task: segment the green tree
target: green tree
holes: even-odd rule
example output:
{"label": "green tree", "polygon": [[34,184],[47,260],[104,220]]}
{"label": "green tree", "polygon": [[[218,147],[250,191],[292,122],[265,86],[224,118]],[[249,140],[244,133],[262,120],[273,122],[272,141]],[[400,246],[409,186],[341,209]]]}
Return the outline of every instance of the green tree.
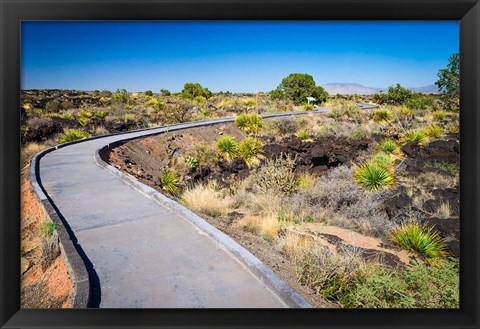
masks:
{"label": "green tree", "polygon": [[286,98],[290,99],[297,105],[303,104],[307,102],[307,97],[312,97],[316,99],[317,104],[321,104],[322,102],[326,101],[328,94],[321,86],[316,86],[314,80],[312,76],[308,74],[292,73],[288,77],[284,78],[280,84],[277,89],[271,92],[271,96],[274,98]]}
{"label": "green tree", "polygon": [[189,99],[193,99],[198,96],[202,96],[206,98],[207,99],[211,97],[212,95],[211,90],[210,92],[208,88],[204,88],[198,83],[192,83],[189,82],[185,83],[184,87],[181,93],[183,97]]}
{"label": "green tree", "polygon": [[402,104],[406,101],[412,97],[413,93],[412,91],[403,87],[398,83],[394,86],[389,86],[387,94],[375,94],[373,98],[375,102],[382,104],[398,105]]}
{"label": "green tree", "polygon": [[460,77],[459,64],[460,57],[458,52],[449,57],[449,62],[446,68],[439,70],[437,75],[439,79],[435,84],[439,87],[439,91],[444,92],[444,99],[447,107],[450,109],[459,109],[460,89]]}
{"label": "green tree", "polygon": [[161,89],[160,92],[162,96],[170,96],[171,94],[171,92],[169,90],[165,89]]}

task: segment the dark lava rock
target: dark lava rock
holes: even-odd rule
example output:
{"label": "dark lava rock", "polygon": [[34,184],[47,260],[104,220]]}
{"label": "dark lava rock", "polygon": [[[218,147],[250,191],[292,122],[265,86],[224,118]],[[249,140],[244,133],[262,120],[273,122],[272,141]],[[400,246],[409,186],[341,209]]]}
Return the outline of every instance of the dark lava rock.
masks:
{"label": "dark lava rock", "polygon": [[425,210],[433,214],[443,203],[449,203],[451,213],[455,216],[459,216],[459,192],[458,187],[455,188],[439,189],[435,189],[431,192],[434,198],[429,200],[425,201],[424,206]]}
{"label": "dark lava rock", "polygon": [[192,179],[195,181],[201,180],[208,176],[212,171],[210,167],[208,166],[203,166],[198,168],[197,168],[193,171],[192,175]]}
{"label": "dark lava rock", "polygon": [[401,186],[394,191],[392,191],[393,195],[384,201],[384,208],[389,218],[391,219],[397,216],[402,213],[406,210],[413,207],[412,199],[406,194],[406,188],[403,186]]}
{"label": "dark lava rock", "polygon": [[460,239],[460,220],[454,218],[442,219],[434,217],[432,218],[427,218],[422,222],[426,225],[433,228],[436,231],[443,237],[447,237],[451,236],[457,238],[455,239]]}
{"label": "dark lava rock", "polygon": [[27,121],[28,130],[24,137],[25,141],[35,141],[40,142],[45,140],[54,135],[62,132],[63,130],[62,126],[57,122],[48,117],[42,117],[40,118],[32,118]]}

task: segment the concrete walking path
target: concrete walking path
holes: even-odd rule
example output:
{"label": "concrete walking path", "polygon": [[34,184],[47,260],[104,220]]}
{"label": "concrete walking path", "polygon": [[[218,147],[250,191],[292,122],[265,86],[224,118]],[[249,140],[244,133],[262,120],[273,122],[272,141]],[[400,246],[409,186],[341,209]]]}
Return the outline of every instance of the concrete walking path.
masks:
{"label": "concrete walking path", "polygon": [[[278,308],[289,306],[279,294],[271,289],[255,275],[228,250],[189,221],[180,213],[147,196],[96,163],[95,154],[101,148],[116,141],[159,133],[169,130],[233,121],[231,118],[188,123],[98,138],[63,147],[46,154],[39,161],[39,177],[46,192],[70,227],[93,270],[90,274],[91,289],[95,290],[93,296],[93,306],[105,308],[185,308],[196,307],[235,308],[239,307],[258,308]],[[303,300],[305,306],[309,305]]]}

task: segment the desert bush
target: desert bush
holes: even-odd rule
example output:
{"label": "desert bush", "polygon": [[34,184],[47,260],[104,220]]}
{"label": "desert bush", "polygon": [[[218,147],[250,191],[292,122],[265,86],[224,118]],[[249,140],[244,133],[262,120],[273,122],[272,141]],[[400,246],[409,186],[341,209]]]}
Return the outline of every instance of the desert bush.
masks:
{"label": "desert bush", "polygon": [[439,138],[443,135],[443,131],[442,128],[436,125],[430,125],[424,129],[424,132],[427,137],[435,138]]}
{"label": "desert bush", "polygon": [[153,96],[153,92],[150,90],[148,90],[143,93],[147,96]]}
{"label": "desert bush", "polygon": [[200,159],[194,156],[187,156],[186,158],[186,162],[190,169],[195,169],[199,167],[200,165]]}
{"label": "desert bush", "polygon": [[401,142],[405,144],[411,142],[416,141],[414,142],[420,143],[424,141],[425,141],[426,137],[423,131],[419,130],[410,130],[406,132],[402,135]]}
{"label": "desert bush", "polygon": [[382,104],[399,105],[403,103],[411,97],[412,97],[412,92],[409,90],[403,87],[399,84],[396,84],[396,86],[389,86],[387,94],[375,94],[373,98],[375,102]]}
{"label": "desert bush", "polygon": [[303,190],[307,190],[311,188],[315,185],[315,182],[316,180],[314,176],[307,173],[303,174],[299,177],[299,189]]}
{"label": "desert bush", "polygon": [[244,159],[248,166],[258,165],[262,157],[263,150],[263,146],[261,142],[254,138],[247,138],[239,144],[238,149],[238,155]]}
{"label": "desert bush", "polygon": [[434,107],[434,100],[431,96],[427,95],[424,95],[420,93],[415,93],[409,98],[402,103],[409,108],[416,110],[424,110],[430,107]]}
{"label": "desert bush", "polygon": [[302,110],[309,111],[314,110],[314,105],[310,104],[305,104],[302,106]]}
{"label": "desert bush", "polygon": [[394,163],[394,161],[391,156],[392,155],[383,152],[379,152],[372,157],[371,162],[376,164],[388,170],[394,168],[391,168]]}
{"label": "desert bush", "polygon": [[410,224],[405,224],[393,230],[391,234],[392,239],[401,247],[407,250],[411,250],[429,259],[441,257],[445,256],[445,247],[443,242],[437,233],[432,230],[432,227],[426,227],[417,223],[408,223]]}
{"label": "desert bush", "polygon": [[165,89],[161,89],[160,92],[162,96],[170,96],[171,94],[171,92],[169,90]]}
{"label": "desert bush", "polygon": [[59,139],[59,143],[64,143],[71,142],[87,138],[90,136],[87,133],[82,130],[76,129],[70,129],[68,130],[67,130],[61,135]]}
{"label": "desert bush", "polygon": [[389,122],[391,121],[393,116],[391,112],[387,110],[377,110],[374,112],[373,119],[376,122]]}
{"label": "desert bush", "polygon": [[270,123],[270,121],[274,129],[278,131],[281,135],[293,134],[294,133],[298,130],[299,126],[297,120],[296,120],[289,118],[285,118],[283,119],[268,120],[266,124]]}
{"label": "desert bush", "polygon": [[379,142],[376,147],[377,151],[380,151],[385,153],[392,154],[396,153],[398,150],[398,146],[396,142],[392,139],[387,138]]}
{"label": "desert bush", "polygon": [[40,264],[43,270],[49,267],[52,262],[57,258],[60,253],[60,251],[57,232],[56,233],[57,226],[54,222],[49,221],[41,224],[39,233],[41,240],[41,249]]}
{"label": "desert bush", "polygon": [[26,164],[30,162],[34,155],[43,150],[47,147],[47,145],[34,142],[32,142],[22,146],[21,151],[21,168],[25,167]]}
{"label": "desert bush", "polygon": [[180,179],[178,175],[175,172],[171,171],[167,171],[162,175],[161,180],[162,188],[167,192],[173,195],[178,195],[181,189]]}
{"label": "desert bush", "polygon": [[288,195],[294,193],[298,187],[298,179],[293,171],[295,167],[295,160],[288,155],[286,156],[281,156],[274,160],[268,159],[265,163],[253,176],[254,188],[258,191],[262,193],[277,195],[282,194]]}
{"label": "desert bush", "polygon": [[354,179],[358,184],[367,189],[373,191],[377,191],[383,187],[387,188],[394,185],[394,180],[393,178],[386,168],[382,166],[375,162],[369,162],[364,164],[357,169],[354,174]]}
{"label": "desert bush", "polygon": [[107,112],[105,111],[98,111],[94,113],[95,117],[97,117],[101,119],[105,119],[107,115]]}
{"label": "desert bush", "polygon": [[263,122],[262,118],[258,115],[254,113],[250,114],[242,114],[236,117],[235,122],[236,126],[243,131],[247,133],[254,133],[254,134],[258,133],[263,126]]}
{"label": "desert bush", "polygon": [[230,160],[234,158],[238,155],[238,144],[235,138],[231,136],[227,135],[226,135],[219,138],[216,144],[218,150],[221,156],[228,160]]}
{"label": "desert bush", "polygon": [[74,117],[73,113],[69,112],[59,113],[59,118],[67,120],[72,120]]}
{"label": "desert bush", "polygon": [[364,271],[359,271],[352,283],[338,299],[344,307],[359,308],[459,308],[459,277],[458,260],[436,262],[436,266],[428,266],[417,264],[405,270],[392,269],[381,266],[367,266]]}
{"label": "desert bush", "polygon": [[219,197],[218,193],[216,192],[208,186],[204,185],[198,185],[193,188],[185,190],[182,195],[182,201],[191,209],[198,212],[205,214],[209,216],[216,217],[224,215],[227,213],[227,209],[225,201]]}
{"label": "desert bush", "polygon": [[297,132],[296,135],[299,139],[303,141],[308,141],[306,140],[310,139],[310,132],[306,130],[301,130]]}
{"label": "desert bush", "polygon": [[157,105],[158,101],[156,98],[152,98],[148,100],[143,104],[146,106],[153,106]]}
{"label": "desert bush", "polygon": [[434,214],[435,217],[442,219],[447,219],[451,217],[451,211],[450,204],[447,202],[443,203],[436,209],[436,210]]}
{"label": "desert bush", "polygon": [[195,145],[187,157],[191,157],[197,159],[198,159],[199,164],[203,165],[212,166],[216,163],[218,157],[214,146],[201,143],[196,145]]}
{"label": "desert bush", "polygon": [[128,103],[129,99],[129,95],[127,90],[125,89],[117,89],[115,93],[112,95],[113,99],[120,103],[124,104]]}
{"label": "desert bush", "polygon": [[441,121],[445,119],[445,112],[441,111],[435,111],[434,113],[433,111],[433,116],[435,121]]}

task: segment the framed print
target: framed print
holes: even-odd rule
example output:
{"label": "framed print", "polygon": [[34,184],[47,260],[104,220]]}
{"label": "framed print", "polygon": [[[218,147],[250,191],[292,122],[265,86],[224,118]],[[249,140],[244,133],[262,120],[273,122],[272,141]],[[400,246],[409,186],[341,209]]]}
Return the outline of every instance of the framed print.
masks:
{"label": "framed print", "polygon": [[2,5],[1,172],[2,273],[1,328],[46,327],[325,327],[478,328],[478,227],[479,25],[480,8],[477,1],[216,1],[13,1],[3,0]]}

